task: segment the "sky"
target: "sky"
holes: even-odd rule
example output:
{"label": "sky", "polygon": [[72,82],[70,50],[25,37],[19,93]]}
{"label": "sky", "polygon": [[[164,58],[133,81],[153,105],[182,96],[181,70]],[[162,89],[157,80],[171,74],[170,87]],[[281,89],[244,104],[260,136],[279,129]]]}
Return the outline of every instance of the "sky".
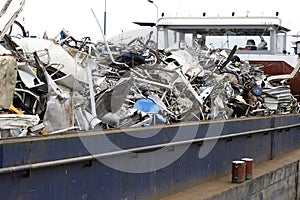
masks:
{"label": "sky", "polygon": [[[107,17],[106,22],[106,27],[107,39],[121,33],[135,29],[142,28],[132,23],[133,21],[146,22],[156,22],[157,10],[155,5],[145,0],[58,0],[26,0],[25,6],[18,19],[29,31],[31,35],[35,35],[41,37],[46,30],[48,36],[53,38],[64,28],[77,38],[88,36],[95,40],[102,40],[101,32],[91,11],[93,9],[103,30],[104,18],[105,4],[106,2],[106,13]],[[281,17],[283,25],[292,30],[290,34],[296,34],[300,31],[299,12],[300,2],[295,0],[277,1],[272,1],[254,0],[248,1],[226,0],[228,1],[210,0],[205,1],[197,0],[153,0],[157,6],[159,15],[163,12],[166,17],[171,16],[193,16],[191,17],[202,16],[203,11],[208,16],[231,16],[232,11],[237,16],[244,16],[248,14],[250,16],[275,16],[275,12],[279,12],[279,17]],[[15,4],[11,6],[11,10],[15,10],[21,0],[12,0]],[[6,0],[0,0],[1,9]]]}

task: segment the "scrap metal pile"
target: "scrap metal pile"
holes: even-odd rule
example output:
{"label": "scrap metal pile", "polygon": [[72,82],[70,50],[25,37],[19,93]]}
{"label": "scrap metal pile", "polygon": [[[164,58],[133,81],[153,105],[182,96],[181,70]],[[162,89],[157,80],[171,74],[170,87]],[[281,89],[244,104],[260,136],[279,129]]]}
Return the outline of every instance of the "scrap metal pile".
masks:
{"label": "scrap metal pile", "polygon": [[83,131],[88,130],[145,126],[160,124],[170,124],[178,122],[212,120],[278,114],[299,113],[299,105],[296,98],[291,94],[290,87],[285,81],[268,81],[267,77],[258,66],[252,66],[235,55],[236,47],[232,50],[224,49],[217,49],[193,50],[185,48],[171,51],[163,50],[156,50],[151,46],[153,42],[137,38],[126,44],[93,43],[88,37],[77,40],[65,30],[62,30],[58,38],[50,39],[41,39],[29,37],[25,30],[17,37],[7,33],[2,35],[0,39],[1,92],[0,101],[1,112],[0,119],[1,137],[10,137],[59,133],[69,130]]}

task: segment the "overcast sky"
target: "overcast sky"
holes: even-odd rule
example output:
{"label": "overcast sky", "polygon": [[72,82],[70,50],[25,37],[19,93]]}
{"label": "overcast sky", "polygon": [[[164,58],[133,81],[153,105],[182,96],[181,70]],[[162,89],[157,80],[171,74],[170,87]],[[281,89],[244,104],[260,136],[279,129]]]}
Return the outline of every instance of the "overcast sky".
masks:
{"label": "overcast sky", "polygon": [[[45,30],[50,37],[55,37],[59,32],[63,28],[67,29],[70,33],[80,38],[85,36],[89,36],[94,40],[98,40],[102,38],[101,33],[92,14],[91,9],[95,12],[103,28],[103,21],[105,0],[26,0],[25,6],[21,15],[19,16],[18,20],[23,22],[31,34],[41,36]],[[230,16],[231,12],[235,12],[237,16],[245,16],[249,10],[249,16],[255,16],[259,15],[270,16],[275,16],[275,13],[278,12],[283,21],[283,25],[291,29],[293,34],[296,34],[300,29],[299,15],[300,7],[299,1],[293,0],[279,1],[280,3],[276,1],[252,0],[247,1],[235,0],[209,0],[205,1],[197,0],[153,0],[159,8],[159,16],[163,11],[166,16],[201,16],[203,12],[207,12],[206,16]],[[152,22],[156,21],[156,6],[145,0],[106,0],[107,22],[107,34],[108,38],[120,33],[124,31],[140,28],[140,27],[132,23],[133,21]],[[19,3],[22,0],[12,0]],[[0,0],[1,3],[6,2],[6,0]]]}

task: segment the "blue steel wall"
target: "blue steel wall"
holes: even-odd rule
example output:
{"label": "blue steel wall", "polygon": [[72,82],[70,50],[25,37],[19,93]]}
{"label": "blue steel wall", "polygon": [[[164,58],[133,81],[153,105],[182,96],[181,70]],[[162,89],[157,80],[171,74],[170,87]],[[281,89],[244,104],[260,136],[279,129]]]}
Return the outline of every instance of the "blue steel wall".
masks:
{"label": "blue steel wall", "polygon": [[[278,131],[271,131],[235,137],[220,139],[209,154],[201,160],[198,156],[202,143],[193,143],[181,157],[170,165],[162,169],[153,172],[137,174],[118,171],[107,166],[96,160],[90,165],[84,162],[34,170],[25,176],[20,172],[0,175],[1,182],[0,193],[1,199],[118,199],[154,199],[215,178],[231,172],[231,161],[245,157],[253,157],[256,163],[267,160],[300,147],[300,139],[299,128],[288,128]],[[48,161],[81,156],[89,154],[77,134],[66,135],[37,138],[6,140],[1,141],[0,152],[0,166],[4,167]],[[288,115],[286,116],[230,120],[225,122],[222,135],[226,135],[235,133],[295,124],[300,122],[300,115]],[[162,129],[159,134],[147,139],[139,139],[118,131],[110,131],[109,138],[122,148],[129,148],[170,142],[176,133],[178,126],[170,126]],[[187,135],[192,126],[199,126],[196,138],[205,137],[209,123],[193,123],[184,127]],[[85,136],[92,140],[105,136],[96,132],[90,132]],[[107,158],[118,162],[121,155]],[[140,132],[151,131],[147,129],[136,129],[135,132]],[[126,160],[130,162],[136,158],[132,157]],[[167,150],[164,156],[168,156]]]}

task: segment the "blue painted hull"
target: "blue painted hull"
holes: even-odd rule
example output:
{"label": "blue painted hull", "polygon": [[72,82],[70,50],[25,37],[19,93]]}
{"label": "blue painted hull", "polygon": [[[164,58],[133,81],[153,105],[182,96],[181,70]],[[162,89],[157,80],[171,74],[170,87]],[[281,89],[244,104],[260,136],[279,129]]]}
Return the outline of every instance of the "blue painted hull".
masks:
{"label": "blue painted hull", "polygon": [[[215,178],[231,172],[231,161],[246,157],[253,157],[255,162],[259,162],[274,158],[279,155],[300,148],[300,114],[293,114],[289,115],[241,119],[232,119],[224,122],[220,121],[212,122],[187,123],[164,126],[148,127],[122,130],[96,131],[81,133],[65,133],[61,135],[44,136],[33,138],[24,138],[8,139],[0,141],[0,174],[1,182],[0,193],[1,199],[125,199],[155,199]],[[183,154],[168,165],[155,170],[156,159],[147,163],[147,159],[139,163],[138,169],[147,168],[152,163],[152,171],[136,173],[123,171],[110,166],[118,166],[123,169],[129,169],[125,167],[135,162],[145,154],[161,150],[161,161],[165,163],[164,159],[175,155],[177,151],[181,151],[185,147],[187,147]],[[93,152],[86,146],[87,142],[103,141],[104,136],[122,149],[131,149],[130,153],[120,151],[116,154],[104,154],[108,151]],[[220,134],[208,135],[209,127],[221,125],[222,129]],[[216,143],[206,153],[203,149],[209,142]],[[152,135],[148,138],[139,138],[131,136],[131,134]],[[165,149],[159,144],[173,144]],[[185,135],[177,140],[177,134]],[[160,129],[155,136],[151,133]],[[95,157],[88,157],[93,153]],[[186,143],[181,141],[190,141]]]}

